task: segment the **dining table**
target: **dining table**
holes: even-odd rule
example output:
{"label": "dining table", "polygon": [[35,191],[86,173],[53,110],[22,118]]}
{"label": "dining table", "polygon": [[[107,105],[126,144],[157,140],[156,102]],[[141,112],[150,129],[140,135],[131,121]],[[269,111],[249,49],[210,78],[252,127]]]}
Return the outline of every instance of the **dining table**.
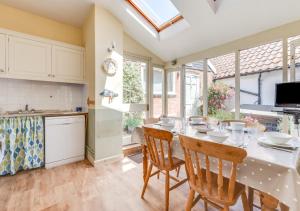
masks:
{"label": "dining table", "polygon": [[[261,136],[264,136],[264,133],[258,133],[255,137],[243,136],[243,145],[238,147],[243,147],[247,152],[247,156],[243,163],[238,166],[237,171],[237,182],[241,183],[248,187],[251,187],[251,190],[255,189],[266,193],[277,198],[280,202],[289,207],[289,210],[296,211],[300,211],[300,154],[298,149],[293,151],[271,148],[262,146],[258,143]],[[179,133],[199,140],[214,141],[206,134],[198,132],[197,127],[186,123],[186,125],[179,127],[170,129],[158,124],[150,124],[144,126],[172,131],[174,135],[172,143],[172,154],[173,156],[184,160],[184,154],[179,139]],[[137,127],[133,132],[132,136],[136,142],[142,144],[143,156],[143,175],[145,179],[148,167],[148,162],[147,147],[144,140],[143,129],[142,127]],[[225,177],[229,177],[231,168],[230,163],[225,162],[223,165],[223,173]],[[217,160],[211,157],[211,171],[218,172]],[[229,138],[221,144],[235,145],[230,135]],[[296,137],[294,141],[300,141]]]}

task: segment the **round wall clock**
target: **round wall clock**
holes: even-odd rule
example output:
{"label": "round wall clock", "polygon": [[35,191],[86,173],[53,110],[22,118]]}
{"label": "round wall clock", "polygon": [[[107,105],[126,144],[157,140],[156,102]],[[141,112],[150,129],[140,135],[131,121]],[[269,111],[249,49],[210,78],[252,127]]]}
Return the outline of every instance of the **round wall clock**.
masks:
{"label": "round wall clock", "polygon": [[103,68],[107,75],[112,76],[114,76],[116,73],[118,66],[117,61],[111,58],[108,58],[104,60],[103,64]]}

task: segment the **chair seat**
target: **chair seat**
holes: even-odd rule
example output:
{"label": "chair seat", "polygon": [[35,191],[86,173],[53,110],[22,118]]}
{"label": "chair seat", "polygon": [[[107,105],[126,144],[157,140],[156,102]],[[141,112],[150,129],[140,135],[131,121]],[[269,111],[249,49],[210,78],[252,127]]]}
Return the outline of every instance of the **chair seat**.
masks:
{"label": "chair seat", "polygon": [[185,163],[185,161],[180,159],[176,157],[172,157],[173,165],[172,167],[169,160],[167,157],[164,160],[165,164],[165,168],[163,168],[155,163],[152,164],[161,170],[166,170],[171,171],[175,169],[181,165],[184,165]]}
{"label": "chair seat", "polygon": [[[193,187],[203,197],[215,203],[220,204],[226,205],[230,206],[235,204],[237,200],[240,196],[245,190],[245,185],[242,184],[237,182],[235,184],[235,190],[233,198],[233,200],[228,200],[228,195],[229,179],[225,177],[223,177],[223,196],[220,200],[218,194],[218,174],[211,172],[211,176],[212,192],[210,195],[207,191],[207,186],[208,186],[207,182],[202,183],[204,187],[203,190],[200,185],[200,181],[197,176],[195,176],[196,180],[196,187]],[[202,168],[202,174],[203,180],[201,181],[206,181],[206,170]],[[226,202],[231,201],[231,204]]]}

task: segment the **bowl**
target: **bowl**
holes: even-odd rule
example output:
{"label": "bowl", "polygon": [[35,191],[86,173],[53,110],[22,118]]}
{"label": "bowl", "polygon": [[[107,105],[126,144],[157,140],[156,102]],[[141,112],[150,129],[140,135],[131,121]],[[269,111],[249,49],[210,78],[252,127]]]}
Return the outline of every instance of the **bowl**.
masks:
{"label": "bowl", "polygon": [[191,123],[194,124],[199,124],[203,122],[203,118],[198,117],[195,117],[191,118]]}
{"label": "bowl", "polygon": [[207,134],[212,140],[217,142],[220,143],[224,142],[229,136],[229,134],[225,132],[213,131],[208,131]]}
{"label": "bowl", "polygon": [[214,129],[209,128],[211,127],[205,126],[198,126],[200,127],[196,127],[196,130],[200,133],[206,133],[213,130]]}
{"label": "bowl", "polygon": [[232,130],[243,130],[246,124],[242,122],[230,122],[231,131]]}
{"label": "bowl", "polygon": [[285,133],[275,132],[265,132],[265,135],[272,143],[277,144],[285,144],[290,141],[293,137],[290,135]]}

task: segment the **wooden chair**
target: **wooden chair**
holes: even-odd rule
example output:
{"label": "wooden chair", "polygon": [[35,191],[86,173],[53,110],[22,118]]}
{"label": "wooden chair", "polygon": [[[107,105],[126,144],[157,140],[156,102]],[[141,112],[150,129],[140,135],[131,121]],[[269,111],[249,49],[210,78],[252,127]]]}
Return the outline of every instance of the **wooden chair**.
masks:
{"label": "wooden chair", "polygon": [[249,200],[250,210],[252,211],[254,206],[254,201],[253,203],[254,196],[254,192],[258,193],[260,200],[261,210],[264,211],[276,211],[279,205],[281,211],[289,211],[289,207],[279,201],[279,200],[272,196],[268,194],[258,190],[256,190],[250,187],[248,187],[249,193]]}
{"label": "wooden chair", "polygon": [[[173,138],[173,133],[163,130],[147,127],[143,127],[144,133],[148,151],[150,156],[150,165],[145,179],[141,197],[143,199],[149,179],[149,178],[161,172],[165,171],[166,176],[165,185],[165,210],[169,210],[169,192],[174,189],[183,184],[187,179],[180,181],[176,178],[170,175],[170,171],[175,170],[186,163],[184,161],[173,156],[172,155],[172,151],[171,146]],[[170,178],[178,182],[174,186],[170,187]],[[154,165],[158,170],[153,173],[151,172]]]}
{"label": "wooden chair", "polygon": [[[186,207],[186,211],[189,211],[197,202],[201,198],[204,200],[205,210],[207,210],[207,203],[209,203],[213,206],[224,211],[228,211],[230,206],[234,205],[241,195],[243,204],[244,210],[249,211],[249,207],[246,193],[245,186],[237,182],[236,181],[236,177],[237,165],[243,161],[247,154],[247,152],[243,149],[202,140],[192,138],[181,135],[179,137],[184,152],[188,179],[189,177],[190,190]],[[230,179],[223,177],[223,160],[232,163]],[[218,174],[210,171],[210,157],[218,159]],[[195,192],[200,193],[194,200]]]}

